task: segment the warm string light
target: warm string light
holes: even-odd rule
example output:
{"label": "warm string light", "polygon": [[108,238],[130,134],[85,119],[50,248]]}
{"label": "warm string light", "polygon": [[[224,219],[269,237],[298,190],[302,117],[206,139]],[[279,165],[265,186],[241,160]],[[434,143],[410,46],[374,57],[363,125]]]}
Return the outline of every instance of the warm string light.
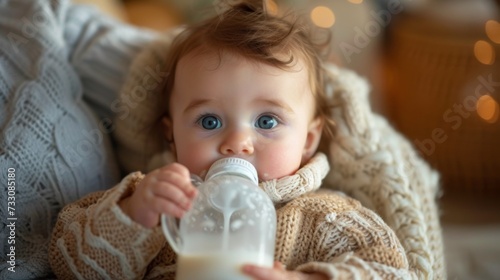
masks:
{"label": "warm string light", "polygon": [[[484,40],[478,40],[474,46],[474,54],[477,60],[481,63],[487,65],[492,65],[495,61],[495,50],[493,46],[488,42]],[[491,41],[495,43],[500,44],[500,23],[494,20],[488,20],[485,24],[485,30],[486,34]]]}
{"label": "warm string light", "polygon": [[[489,95],[484,95],[478,99],[476,106],[478,116],[488,123],[493,123],[497,122],[500,115],[500,107],[497,101]],[[335,22],[335,16],[333,12],[330,8],[323,6],[316,6],[311,12],[311,19],[316,26],[324,28],[329,28],[333,26]],[[482,40],[478,40],[474,46],[474,54],[477,60],[483,64],[492,65],[495,60],[495,51],[493,47],[489,42]],[[485,26],[486,33],[491,41],[500,44],[500,23],[490,19]],[[361,4],[364,0],[347,0],[351,3],[356,4]]]}
{"label": "warm string light", "polygon": [[[478,116],[486,122],[491,123],[497,123],[500,113],[500,107],[497,101],[490,95],[487,94],[480,97],[476,103],[476,107]],[[484,40],[478,40],[474,45],[474,54],[477,60],[481,63],[487,65],[492,65],[495,61],[495,50],[493,46],[488,42]],[[488,20],[485,25],[485,31],[488,37],[491,41],[495,43],[500,44],[500,23],[494,20]]]}

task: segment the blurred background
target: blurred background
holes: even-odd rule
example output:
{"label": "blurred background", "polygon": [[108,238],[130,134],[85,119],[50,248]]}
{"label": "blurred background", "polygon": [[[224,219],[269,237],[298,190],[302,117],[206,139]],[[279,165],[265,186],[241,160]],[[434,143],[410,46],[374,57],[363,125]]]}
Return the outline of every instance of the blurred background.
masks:
{"label": "blurred background", "polygon": [[[333,62],[355,71],[368,80],[372,86],[371,104],[374,111],[385,116],[392,124],[411,141],[424,159],[440,172],[442,192],[439,202],[441,210],[449,279],[500,279],[500,160],[500,0],[282,0],[268,1],[268,8],[271,13],[284,13],[291,8],[304,17],[320,35],[330,33],[332,37],[329,59]],[[184,24],[198,21],[215,14],[224,7],[220,0],[75,0],[76,2],[93,4],[119,20],[135,25],[162,31]]]}

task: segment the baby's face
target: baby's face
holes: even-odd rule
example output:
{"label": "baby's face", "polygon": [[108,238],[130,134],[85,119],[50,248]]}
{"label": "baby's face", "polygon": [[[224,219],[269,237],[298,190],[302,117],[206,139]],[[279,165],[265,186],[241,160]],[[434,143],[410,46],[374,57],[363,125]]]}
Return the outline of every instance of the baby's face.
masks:
{"label": "baby's face", "polygon": [[173,126],[167,129],[167,133],[172,133],[178,162],[186,166],[192,173],[203,176],[214,161],[227,157],[238,157],[249,161],[255,166],[261,180],[269,180],[293,174],[303,162],[309,159],[316,149],[321,134],[322,122],[318,119],[314,119],[314,99],[308,82],[307,67],[301,61],[291,70],[282,70],[268,65],[247,60],[239,56],[223,52],[221,59],[215,54],[191,54],[184,57],[179,61],[170,102],[171,122]]}

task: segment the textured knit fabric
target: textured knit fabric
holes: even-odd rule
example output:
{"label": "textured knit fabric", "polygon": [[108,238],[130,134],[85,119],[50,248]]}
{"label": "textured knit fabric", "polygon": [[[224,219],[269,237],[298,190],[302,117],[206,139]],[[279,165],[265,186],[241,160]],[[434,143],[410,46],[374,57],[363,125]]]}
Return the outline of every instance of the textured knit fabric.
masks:
{"label": "textured knit fabric", "polygon": [[[404,250],[395,234],[378,215],[364,207],[357,201],[338,192],[329,191],[309,192],[296,192],[293,196],[288,191],[285,199],[277,200],[277,225],[275,259],[280,261],[289,268],[310,272],[321,271],[332,279],[352,279],[357,275],[361,275],[384,279],[398,279],[409,278],[408,264]],[[132,221],[122,212],[118,205],[119,200],[131,194],[144,175],[138,172],[130,175],[114,188],[106,192],[95,193],[63,209],[55,228],[50,251],[51,264],[57,276],[62,279],[78,278],[83,279],[174,279],[176,255],[165,241],[159,225],[152,229],[146,229]],[[275,186],[275,190],[286,189],[316,189],[310,186],[321,182],[328,172],[328,160],[324,154],[318,154],[296,174],[270,184]],[[312,175],[303,177],[303,173]],[[269,184],[264,182],[261,187]],[[296,178],[310,178],[301,180]]]}
{"label": "textured knit fabric", "polygon": [[[120,181],[109,140],[109,133],[89,107],[95,110],[101,118],[112,118],[113,112],[110,105],[116,99],[133,57],[154,35],[147,32],[130,28],[109,20],[91,8],[80,6],[72,6],[65,0],[44,1],[22,0],[2,0],[0,4],[0,177],[2,188],[0,195],[1,239],[0,268],[0,279],[22,279],[45,278],[50,272],[48,257],[48,247],[53,225],[62,206],[94,191],[106,189]],[[15,168],[16,182],[14,216],[10,216],[7,207],[7,192],[6,188],[8,168]],[[8,270],[10,246],[15,246],[16,265],[14,273]],[[8,227],[6,217],[16,217],[15,231]],[[9,244],[6,237],[15,232],[15,244]]]}
{"label": "textured knit fabric", "polygon": [[336,139],[330,143],[330,161],[332,170],[327,178],[326,183],[329,187],[343,191],[380,215],[390,227],[394,229],[406,252],[410,265],[412,276],[421,279],[446,279],[446,273],[442,237],[442,230],[440,225],[436,200],[439,192],[438,185],[438,174],[423,161],[408,141],[391,127],[384,118],[373,113],[370,109],[367,96],[369,88],[366,82],[358,77],[355,73],[327,65],[326,71],[330,86],[326,88],[329,96],[338,107],[332,112],[337,125]]}
{"label": "textured knit fabric", "polygon": [[[329,188],[343,191],[380,215],[383,219],[396,233],[406,251],[411,277],[422,279],[446,279],[441,227],[439,221],[436,199],[439,192],[438,185],[438,174],[421,159],[408,141],[391,127],[384,118],[372,112],[368,100],[369,85],[353,72],[327,64],[324,69],[327,82],[325,88],[330,100],[335,106],[332,113],[337,126],[335,140],[331,142],[328,152],[331,168],[324,185]],[[116,132],[120,163],[129,172],[140,170],[147,171],[165,161],[173,161],[173,156],[168,151],[168,145],[162,141],[161,129],[154,126],[161,117],[162,95],[156,88],[157,81],[148,78],[148,70],[164,62],[171,39],[167,38],[153,44],[142,52],[132,66],[132,71],[121,94],[122,100],[140,100],[132,110],[128,110],[126,116],[117,120]],[[138,95],[137,88],[147,89],[146,94]],[[158,163],[147,166],[151,158]],[[275,194],[278,199],[287,193]]]}

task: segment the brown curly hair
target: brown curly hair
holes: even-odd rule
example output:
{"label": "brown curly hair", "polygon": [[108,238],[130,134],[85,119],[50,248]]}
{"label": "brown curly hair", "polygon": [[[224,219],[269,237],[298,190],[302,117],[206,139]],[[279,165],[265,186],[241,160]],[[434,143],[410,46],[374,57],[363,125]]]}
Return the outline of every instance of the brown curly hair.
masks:
{"label": "brown curly hair", "polygon": [[309,30],[308,25],[299,21],[298,17],[291,13],[281,17],[275,16],[267,13],[264,1],[244,1],[231,6],[224,12],[187,28],[176,37],[167,56],[166,72],[170,74],[165,81],[164,88],[164,95],[166,107],[165,115],[168,115],[169,99],[174,83],[177,65],[181,58],[194,51],[216,51],[221,58],[222,52],[230,52],[252,60],[270,65],[285,70],[290,70],[301,58],[308,68],[309,83],[315,99],[316,109],[316,115],[324,119],[323,138],[331,139],[333,135],[334,122],[331,118],[331,107],[325,94],[323,73],[320,55],[321,51],[319,45],[314,44],[309,36]]}

